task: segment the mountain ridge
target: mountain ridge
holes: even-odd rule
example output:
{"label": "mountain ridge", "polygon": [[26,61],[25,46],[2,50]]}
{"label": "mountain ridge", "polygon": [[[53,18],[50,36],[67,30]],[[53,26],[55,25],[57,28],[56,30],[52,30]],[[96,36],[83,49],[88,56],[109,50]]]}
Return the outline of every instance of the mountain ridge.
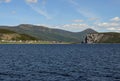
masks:
{"label": "mountain ridge", "polygon": [[[11,31],[15,33],[17,33],[17,35],[16,34],[12,35],[14,34],[5,34],[1,35],[3,36],[3,38],[11,36],[10,37],[16,38],[16,35],[17,37],[18,35],[17,39],[18,37],[20,41],[21,40],[22,40],[24,39],[20,38],[19,37],[20,36],[26,36],[23,38],[28,38],[26,39],[31,40],[33,37],[36,40],[47,41],[51,41],[66,42],[70,42],[74,44],[75,43],[84,43],[82,42],[89,43],[120,43],[120,33],[111,32],[107,32],[101,33],[94,30],[90,28],[87,29],[80,32],[73,32],[60,29],[51,28],[43,26],[40,26],[28,24],[21,24],[17,26],[0,26],[0,29],[6,29],[7,33],[9,30],[9,32]],[[4,31],[4,32],[2,31],[1,30],[0,33],[6,33],[5,32],[5,30]]]}
{"label": "mountain ridge", "polygon": [[[34,37],[40,39],[38,40],[53,41],[58,41],[73,42],[82,42],[84,39],[87,33],[88,34],[89,33],[88,29],[89,30],[88,28],[86,33],[86,31],[81,32],[83,33],[79,32],[72,32],[60,29],[49,28],[47,27],[34,25],[28,24],[21,24],[17,26],[9,26],[11,27],[7,26],[2,27],[4,26],[0,26],[0,28],[7,29],[17,32],[22,34],[26,34]],[[96,33],[95,29],[94,31],[93,29],[93,33]]]}

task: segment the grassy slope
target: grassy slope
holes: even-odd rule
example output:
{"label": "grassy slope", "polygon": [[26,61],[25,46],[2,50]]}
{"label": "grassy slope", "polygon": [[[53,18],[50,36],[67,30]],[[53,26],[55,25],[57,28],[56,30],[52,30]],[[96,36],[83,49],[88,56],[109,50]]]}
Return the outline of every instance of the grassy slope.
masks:
{"label": "grassy slope", "polygon": [[4,26],[0,26],[0,28],[8,29],[22,34],[26,34],[39,39],[39,40],[50,41],[59,41],[68,42],[77,43],[75,42],[79,43],[83,41],[87,34],[91,32],[96,32],[91,29],[85,30],[87,31],[77,32],[72,32],[59,29],[54,29],[41,26],[38,26],[26,24],[22,24],[22,25],[12,27]]}
{"label": "grassy slope", "polygon": [[20,37],[14,38],[12,39],[15,40],[37,40],[37,38],[30,36],[26,34],[20,34],[14,31],[13,31],[6,29],[0,29],[0,34],[16,34],[20,35]]}
{"label": "grassy slope", "polygon": [[0,33],[3,34],[12,34],[17,32],[5,29],[0,29]]}
{"label": "grassy slope", "polygon": [[73,36],[72,37],[73,34],[72,33],[67,31],[61,32],[63,30],[58,31],[60,30],[56,31],[56,30],[43,27],[37,27],[39,26],[35,27],[37,26],[33,27],[23,27],[25,28],[21,27],[11,27],[13,28],[6,27],[8,28],[4,27],[7,29],[18,32],[23,34],[27,34],[31,36],[35,37],[41,40],[50,41],[59,41],[72,42],[76,42],[80,41],[80,40],[76,38]]}
{"label": "grassy slope", "polygon": [[104,34],[103,38],[101,39],[99,43],[120,43],[120,33],[115,33],[112,32],[108,33],[101,33]]}

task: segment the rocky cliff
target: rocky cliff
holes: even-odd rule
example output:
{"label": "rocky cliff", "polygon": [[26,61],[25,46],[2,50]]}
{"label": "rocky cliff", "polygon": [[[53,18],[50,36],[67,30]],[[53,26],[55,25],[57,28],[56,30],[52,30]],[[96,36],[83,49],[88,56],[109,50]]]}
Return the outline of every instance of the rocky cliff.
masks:
{"label": "rocky cliff", "polygon": [[85,43],[120,43],[120,33],[99,33],[95,34],[88,34],[85,39]]}

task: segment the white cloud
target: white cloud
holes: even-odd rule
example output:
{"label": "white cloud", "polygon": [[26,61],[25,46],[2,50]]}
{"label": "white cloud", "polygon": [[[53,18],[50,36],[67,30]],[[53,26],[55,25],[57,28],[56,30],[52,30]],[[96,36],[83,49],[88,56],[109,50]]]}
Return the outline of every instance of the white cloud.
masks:
{"label": "white cloud", "polygon": [[42,5],[46,5],[47,0],[42,0]]}
{"label": "white cloud", "polygon": [[98,23],[94,24],[95,26],[102,30],[114,32],[120,32],[120,22],[111,22],[110,21],[106,22]]}
{"label": "white cloud", "polygon": [[47,11],[43,10],[44,9],[39,9],[39,8],[34,6],[30,4],[28,5],[35,11],[41,15],[47,18],[47,19],[51,19],[52,18],[48,15]]}
{"label": "white cloud", "polygon": [[63,27],[70,27],[74,28],[75,27],[79,28],[88,27],[88,25],[86,24],[65,24],[67,25],[63,25]]}
{"label": "white cloud", "polygon": [[111,27],[113,28],[106,28],[111,31],[115,31],[117,29],[115,28]]}
{"label": "white cloud", "polygon": [[87,19],[91,21],[99,20],[101,18],[92,17],[92,18]]}
{"label": "white cloud", "polygon": [[39,1],[37,0],[26,0],[27,3],[37,3]]}
{"label": "white cloud", "polygon": [[16,14],[16,11],[13,11],[10,13],[15,14]]}
{"label": "white cloud", "polygon": [[[43,24],[37,24],[39,25],[46,26],[47,27],[61,29],[69,31],[78,32],[82,31],[88,28],[91,28],[97,31],[104,32],[120,32],[120,22],[111,22],[109,21],[110,19],[108,21],[104,22],[99,22],[97,23],[96,21],[95,25],[93,22],[93,24],[89,24],[84,22],[85,23],[81,22],[83,23],[78,23],[74,22],[71,24],[58,25],[54,26],[56,25],[50,25],[52,26]],[[78,21],[76,22],[83,21],[81,19],[77,19],[72,21]]]}
{"label": "white cloud", "polygon": [[47,27],[52,28],[53,28],[55,27],[47,24],[34,24],[34,25]]}
{"label": "white cloud", "polygon": [[0,3],[4,2],[7,3],[11,2],[11,0],[0,0]]}
{"label": "white cloud", "polygon": [[76,24],[75,23],[71,24],[59,25],[54,28],[57,28],[62,29],[70,31],[79,32],[88,28],[95,28],[92,26],[90,26],[86,24]]}
{"label": "white cloud", "polygon": [[112,28],[107,28],[108,31],[116,32],[120,32],[120,28],[114,28],[110,27]]}
{"label": "white cloud", "polygon": [[61,29],[69,31],[78,32],[82,31],[88,28],[91,28],[97,31],[104,32],[120,32],[120,22],[111,22],[109,21],[110,19],[108,21],[104,22],[97,22],[94,24],[95,23],[91,24],[90,24],[83,22],[85,23],[81,22],[83,23],[77,23],[75,22],[80,22],[84,20],[78,19],[72,21],[76,21],[71,24],[58,25],[54,26],[44,25],[51,28],[54,28]]}
{"label": "white cloud", "polygon": [[120,25],[120,23],[116,23],[108,22],[104,22],[102,23],[98,23],[97,26],[102,27],[119,27]]}
{"label": "white cloud", "polygon": [[116,22],[120,21],[120,17],[115,17],[111,19],[111,21]]}
{"label": "white cloud", "polygon": [[98,17],[96,14],[91,11],[90,11],[86,8],[82,6],[81,6],[74,0],[69,0],[67,1],[73,5],[71,6],[74,6],[77,12],[86,17],[90,18],[93,17],[91,18],[95,17]]}
{"label": "white cloud", "polygon": [[85,9],[77,8],[77,12],[88,18],[95,17],[97,17],[96,14],[93,13]]}
{"label": "white cloud", "polygon": [[79,22],[84,22],[84,20],[78,19],[74,20],[71,22],[81,23]]}
{"label": "white cloud", "polygon": [[7,3],[11,2],[11,0],[5,0],[6,4]]}
{"label": "white cloud", "polygon": [[75,0],[68,0],[69,2],[76,6],[80,6],[79,5]]}
{"label": "white cloud", "polygon": [[[36,2],[39,2],[36,0],[26,0],[28,1],[27,4],[27,5],[31,7],[31,9],[43,16],[47,18],[48,19],[52,19],[52,18],[48,13],[46,7],[45,3],[46,5],[46,0],[41,0],[41,3],[40,4]],[[37,3],[35,4],[32,3]]]}

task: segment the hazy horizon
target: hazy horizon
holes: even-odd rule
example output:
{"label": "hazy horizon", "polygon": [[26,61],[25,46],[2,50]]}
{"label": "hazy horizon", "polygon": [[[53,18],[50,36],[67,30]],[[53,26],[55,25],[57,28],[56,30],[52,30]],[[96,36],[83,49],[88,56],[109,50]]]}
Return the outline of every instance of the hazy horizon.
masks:
{"label": "hazy horizon", "polygon": [[29,24],[45,26],[47,27],[61,29],[74,32],[78,32],[84,30],[88,28],[91,28],[97,31],[102,32],[120,32],[120,8],[119,10],[120,5],[120,1],[118,0],[91,0],[93,1],[87,0],[47,0],[0,0],[0,11],[1,9],[0,16],[0,26],[15,26],[21,24]]}

